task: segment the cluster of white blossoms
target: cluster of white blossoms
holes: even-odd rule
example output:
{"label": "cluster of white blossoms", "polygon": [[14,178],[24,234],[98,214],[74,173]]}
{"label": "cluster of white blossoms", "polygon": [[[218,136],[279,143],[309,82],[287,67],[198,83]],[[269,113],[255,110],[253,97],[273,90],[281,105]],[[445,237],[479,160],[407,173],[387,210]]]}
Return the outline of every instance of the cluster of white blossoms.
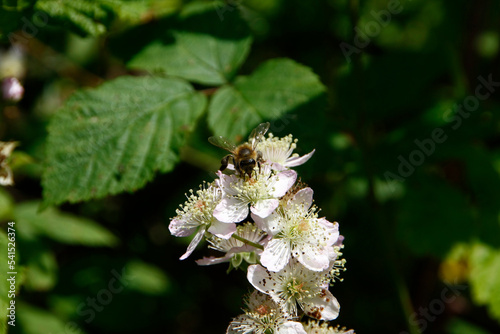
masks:
{"label": "cluster of white blossoms", "polygon": [[[208,242],[209,247],[221,253],[220,257],[206,257],[197,261],[200,266],[229,262],[231,267],[246,270],[248,280],[255,290],[247,299],[244,314],[233,319],[226,332],[230,334],[266,334],[353,333],[353,331],[331,327],[327,322],[335,319],[339,316],[340,305],[329,289],[344,268],[345,260],[341,259],[344,238],[339,233],[339,224],[318,215],[318,209],[313,203],[313,190],[297,180],[297,172],[289,168],[303,164],[310,159],[314,152],[301,156],[293,153],[298,141],[290,135],[280,139],[269,134],[267,138],[259,137],[255,144],[255,149],[259,154],[260,161],[256,163],[251,176],[234,170],[229,174],[217,173],[218,179],[211,183],[202,185],[198,191],[191,191],[185,203],[177,211],[177,216],[172,219],[169,228],[174,236],[184,237],[195,234],[182,259],[187,258],[204,237]],[[308,318],[318,321],[300,322]]]}

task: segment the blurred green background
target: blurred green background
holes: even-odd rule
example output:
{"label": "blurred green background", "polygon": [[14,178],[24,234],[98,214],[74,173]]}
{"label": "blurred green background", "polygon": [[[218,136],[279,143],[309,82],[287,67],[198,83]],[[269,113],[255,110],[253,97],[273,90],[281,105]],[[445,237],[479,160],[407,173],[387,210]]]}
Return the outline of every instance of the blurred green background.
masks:
{"label": "blurred green background", "polygon": [[[314,71],[325,88],[288,109],[260,114],[261,120],[270,121],[274,136],[292,135],[299,139],[297,152],[302,154],[317,149],[310,162],[296,169],[303,180],[315,190],[315,202],[330,221],[338,220],[345,242],[346,271],[331,290],[342,306],[339,318],[334,322],[362,333],[500,333],[500,325],[500,55],[500,1],[433,0],[411,1],[357,0],[305,1],[289,0],[236,0],[224,3],[205,1],[211,12],[195,22],[197,32],[241,42],[241,55],[234,68],[227,70],[230,85],[235,74],[250,75],[267,60],[286,57]],[[205,140],[216,132],[218,120],[226,121],[226,132],[243,139],[259,120],[232,119],[230,111],[205,111],[193,118],[170,172],[157,172],[147,184],[67,202],[70,197],[49,201],[40,179],[56,155],[47,153],[48,125],[59,111],[73,108],[66,101],[76,90],[98,86],[123,75],[142,76],[149,72],[168,77],[183,58],[155,57],[154,43],[194,8],[190,1],[174,0],[96,1],[14,0],[2,2],[0,16],[0,78],[16,76],[26,90],[21,101],[1,101],[0,140],[20,142],[10,162],[17,184],[0,189],[0,225],[5,233],[8,221],[15,221],[18,275],[16,326],[7,328],[9,333],[33,334],[38,333],[224,333],[231,318],[241,314],[242,296],[251,289],[242,271],[226,274],[226,265],[198,267],[193,260],[212,253],[200,246],[188,260],[178,261],[190,240],[169,235],[168,223],[187,191],[213,179],[223,153]],[[193,87],[211,101],[225,79],[200,78],[196,68],[192,73],[175,75],[193,82]],[[270,78],[288,77],[270,62]],[[240,23],[248,26],[252,39],[235,27]],[[209,50],[211,44],[202,45],[197,38],[185,42]],[[59,205],[38,212],[40,202]],[[154,71],[154,59],[167,74]],[[311,87],[295,78],[294,87]],[[2,303],[9,302],[2,290]]]}

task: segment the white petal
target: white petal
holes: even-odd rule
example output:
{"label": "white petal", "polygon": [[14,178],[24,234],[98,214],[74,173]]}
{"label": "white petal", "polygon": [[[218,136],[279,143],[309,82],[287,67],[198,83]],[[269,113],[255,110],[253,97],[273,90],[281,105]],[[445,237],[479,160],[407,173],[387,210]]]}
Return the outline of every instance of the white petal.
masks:
{"label": "white petal", "polygon": [[313,194],[314,192],[309,186],[298,191],[290,201],[289,200],[288,206],[295,205],[303,205],[306,210],[310,208],[313,202]]}
{"label": "white petal", "polygon": [[18,142],[0,142],[0,154],[6,157],[9,157],[13,151],[14,149],[18,144]]}
{"label": "white petal", "polygon": [[171,234],[177,237],[185,237],[190,235],[194,233],[198,227],[187,222],[185,218],[184,220],[178,219],[172,219],[169,225],[169,229]]}
{"label": "white petal", "polygon": [[315,247],[309,244],[304,244],[297,253],[297,258],[300,263],[310,270],[315,271],[322,271],[328,268],[330,263],[330,260],[328,248],[322,248]]}
{"label": "white petal", "polygon": [[239,199],[230,197],[224,197],[216,207],[213,213],[213,216],[220,221],[226,223],[236,223],[241,221],[247,217],[249,212],[248,203],[244,202]]}
{"label": "white petal", "polygon": [[285,167],[293,167],[301,165],[308,161],[311,158],[315,151],[315,148],[314,150],[307,154],[301,157],[294,157],[287,159],[287,161],[285,163]]}
{"label": "white petal", "polygon": [[241,331],[237,329],[234,328],[239,326],[238,325],[238,324],[245,321],[247,319],[246,315],[239,315],[231,321],[226,331],[226,334],[241,334]]}
{"label": "white petal", "polygon": [[252,213],[262,218],[266,218],[267,217],[277,208],[279,204],[279,200],[277,199],[265,199],[267,200],[262,200],[258,201],[253,205],[252,205],[250,209]]}
{"label": "white petal", "polygon": [[9,166],[5,165],[6,166],[0,167],[0,185],[5,186],[15,185],[14,184],[13,174],[11,169]]}
{"label": "white petal", "polygon": [[270,192],[271,196],[276,198],[284,196],[286,193],[292,186],[295,182],[297,177],[297,173],[292,170],[288,170],[278,173],[275,177],[276,181],[273,187]]}
{"label": "white petal", "polygon": [[336,298],[326,289],[322,289],[322,296],[311,298],[304,301],[304,310],[305,314],[313,318],[320,320],[333,320],[337,318],[340,310],[340,306]]}
{"label": "white petal", "polygon": [[280,172],[286,169],[284,166],[279,163],[275,162],[271,162],[269,165],[272,167],[270,168],[277,171],[281,171]]}
{"label": "white petal", "polygon": [[232,234],[236,232],[236,224],[232,223],[227,223],[221,222],[217,220],[214,220],[208,230],[208,232],[209,232],[223,239],[227,239],[231,238]]}
{"label": "white petal", "polygon": [[324,218],[320,218],[319,220],[318,218],[318,224],[322,225],[324,227],[325,231],[324,236],[326,240],[328,246],[330,246],[334,245],[337,241],[339,237],[339,232],[338,223],[336,222],[332,223],[328,221]]}
{"label": "white petal", "polygon": [[302,324],[303,323],[291,321],[288,321],[282,325],[278,330],[276,333],[279,334],[307,334]]}
{"label": "white petal", "polygon": [[330,260],[330,262],[332,265],[334,260],[335,261],[339,255],[339,253],[332,247],[328,247],[328,256]]}
{"label": "white petal", "polygon": [[237,194],[237,191],[231,186],[233,185],[234,187],[234,184],[239,182],[239,181],[236,176],[232,175],[228,175],[224,174],[220,171],[219,170],[216,174],[219,176],[219,180],[218,184],[222,191],[224,193],[227,195],[232,196]]}
{"label": "white petal", "polygon": [[264,231],[270,235],[275,235],[281,231],[282,230],[280,222],[281,216],[275,211],[273,211],[268,217],[264,218],[262,218],[252,213],[251,216],[253,220],[260,229]]}
{"label": "white petal", "polygon": [[269,234],[269,232],[267,228],[267,223],[268,219],[272,216],[272,213],[269,217],[263,218],[262,218],[252,213],[251,212],[251,217],[252,219],[255,223],[258,228],[264,231]]}
{"label": "white petal", "polygon": [[254,288],[265,294],[269,294],[271,290],[273,290],[274,285],[275,281],[271,273],[264,268],[260,265],[250,265],[248,268],[247,277],[248,281],[254,286]]}
{"label": "white petal", "polygon": [[281,239],[272,239],[266,246],[264,250],[261,255],[261,261],[262,265],[266,267],[270,271],[277,272],[282,270],[286,265],[289,261],[291,254],[291,248],[289,242],[285,239],[279,238]]}
{"label": "white petal", "polygon": [[180,257],[180,260],[183,260],[190,256],[203,237],[205,232],[205,228],[203,227],[201,227],[192,240],[188,247],[186,252]]}
{"label": "white petal", "polygon": [[203,266],[212,265],[221,263],[229,261],[230,257],[230,256],[225,255],[227,256],[221,257],[204,257],[201,259],[195,261],[198,265]]}

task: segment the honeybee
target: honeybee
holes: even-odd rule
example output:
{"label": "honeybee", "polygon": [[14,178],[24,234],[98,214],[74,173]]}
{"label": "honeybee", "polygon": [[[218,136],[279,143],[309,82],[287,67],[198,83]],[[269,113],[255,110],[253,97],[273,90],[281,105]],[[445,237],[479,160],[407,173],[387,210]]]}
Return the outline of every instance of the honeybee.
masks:
{"label": "honeybee", "polygon": [[221,160],[221,166],[219,170],[222,171],[227,167],[231,158],[236,171],[241,175],[247,174],[250,178],[254,168],[257,166],[260,168],[260,163],[263,161],[261,152],[256,150],[256,146],[263,138],[270,126],[269,122],[258,124],[258,126],[251,132],[247,142],[244,143],[237,146],[232,143],[227,139],[221,136],[213,136],[208,138],[208,141],[212,144],[232,153],[227,155]]}

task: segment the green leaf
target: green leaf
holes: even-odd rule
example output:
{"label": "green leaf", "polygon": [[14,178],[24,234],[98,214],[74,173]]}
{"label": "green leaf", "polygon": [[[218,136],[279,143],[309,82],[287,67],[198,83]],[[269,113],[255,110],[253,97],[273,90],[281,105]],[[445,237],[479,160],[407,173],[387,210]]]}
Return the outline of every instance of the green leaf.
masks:
{"label": "green leaf", "polygon": [[58,268],[57,262],[54,254],[47,245],[39,241],[35,241],[23,246],[23,257],[25,265],[24,278],[23,286],[28,290],[45,291],[51,290],[57,282]]}
{"label": "green leaf", "polygon": [[471,285],[471,294],[476,303],[480,305],[486,305],[491,316],[500,321],[500,250],[498,249],[492,248],[484,244],[476,243],[472,249],[470,259],[470,276],[469,280]]}
{"label": "green leaf", "polygon": [[252,40],[247,26],[236,11],[224,16],[222,21],[218,15],[217,8],[211,3],[202,5],[189,6],[183,13],[178,26],[169,31],[163,38],[152,43],[146,47],[127,64],[132,68],[139,68],[154,72],[159,71],[172,76],[177,76],[195,82],[208,85],[219,85],[230,81],[247,56]]}
{"label": "green leaf", "polygon": [[153,265],[138,261],[131,261],[126,264],[126,272],[128,277],[130,277],[130,283],[126,288],[132,289],[153,295],[162,294],[169,288],[169,281],[163,271]]}
{"label": "green leaf", "polygon": [[14,207],[14,203],[13,199],[7,191],[6,191],[2,188],[0,188],[0,221],[3,221],[9,219],[12,215],[12,211]]}
{"label": "green leaf", "polygon": [[399,207],[397,231],[398,236],[416,255],[433,255],[443,258],[456,242],[467,241],[478,231],[474,231],[472,210],[465,196],[457,189],[451,187],[442,180],[425,177],[417,185],[407,188],[407,193],[404,197]]}
{"label": "green leaf", "polygon": [[20,327],[22,328],[21,332],[24,334],[54,333],[76,333],[85,334],[85,332],[73,322],[64,321],[51,313],[25,303],[19,303],[16,315],[18,319]]}
{"label": "green leaf", "polygon": [[95,222],[91,220],[60,212],[52,207],[42,212],[38,212],[40,203],[36,201],[19,204],[15,209],[14,215],[17,226],[23,226],[19,228],[19,233],[24,236],[27,235],[26,239],[38,235],[42,235],[62,243],[71,244],[79,244],[89,246],[115,246],[118,242],[117,238],[110,232]]}
{"label": "green leaf", "polygon": [[103,0],[103,5],[113,11],[113,12],[120,21],[127,23],[130,25],[139,24],[144,22],[144,18],[153,16],[156,18],[170,14],[177,10],[182,4],[182,0]]}
{"label": "green leaf", "polygon": [[276,119],[311,101],[325,92],[325,88],[312,70],[289,59],[273,59],[264,63],[248,77],[238,77],[233,86],[225,86],[218,90],[212,100],[209,107],[208,123],[215,134],[224,136],[232,140],[239,140],[254,127],[265,119]]}
{"label": "green leaf", "polygon": [[106,30],[106,24],[110,19],[110,12],[103,8],[103,4],[99,1],[81,0],[77,1],[71,0],[39,0],[36,4],[35,8],[48,14],[50,17],[49,21],[54,25],[54,22],[59,23],[64,26],[67,26],[75,32],[83,36],[89,35],[96,36],[103,34]]}
{"label": "green leaf", "polygon": [[491,333],[465,320],[459,318],[455,318],[450,321],[450,322],[447,327],[447,333],[452,334],[488,334]]}
{"label": "green leaf", "polygon": [[179,148],[184,144],[186,136],[193,128],[194,124],[205,108],[206,102],[205,96],[194,91],[189,84],[181,80],[170,78],[138,77],[120,77],[95,89],[80,91],[67,100],[64,106],[51,121],[47,146],[47,164],[42,177],[44,205],[58,204],[64,201],[74,202],[96,198],[125,191],[135,191],[143,186],[154,177],[155,171],[167,172],[172,170],[178,159]]}

